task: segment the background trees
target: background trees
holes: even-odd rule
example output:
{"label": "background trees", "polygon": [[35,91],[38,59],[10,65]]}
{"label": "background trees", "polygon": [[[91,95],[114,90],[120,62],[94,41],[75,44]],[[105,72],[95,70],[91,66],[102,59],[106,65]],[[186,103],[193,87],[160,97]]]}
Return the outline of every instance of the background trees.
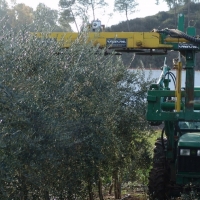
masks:
{"label": "background trees", "polygon": [[[187,9],[187,20],[188,18],[187,22],[188,26],[193,26],[190,24],[192,20],[193,23],[191,24],[194,24],[194,21],[196,17],[192,11],[191,13],[191,8],[192,4],[199,3],[199,0],[165,0],[165,1],[169,7],[169,8],[174,10],[174,18],[176,18],[177,14],[177,10],[182,6],[186,7]],[[157,4],[159,4],[159,0],[157,0]],[[175,26],[177,25],[175,21]]]}
{"label": "background trees", "polygon": [[0,14],[1,18],[4,22],[6,27],[12,29],[16,32],[20,30],[24,27],[28,27],[32,31],[36,30],[41,32],[41,28],[45,28],[50,30],[59,31],[72,31],[68,21],[67,19],[64,26],[60,24],[59,23],[59,14],[57,10],[54,10],[41,3],[37,7],[35,11],[30,7],[22,3],[18,4],[17,5],[15,1],[12,1],[12,6],[8,6],[8,4],[5,0],[1,0],[0,3]]}
{"label": "background trees", "polygon": [[[197,3],[200,1],[198,0],[163,0],[166,2],[170,9],[176,6],[176,4],[183,5],[193,2],[193,3]],[[156,0],[156,2],[158,5],[160,1],[158,0]]]}
{"label": "background trees", "polygon": [[[60,0],[59,2],[59,6],[60,6],[62,11],[61,12],[60,19],[61,23],[63,23],[68,19],[70,24],[70,22],[74,22],[78,31],[79,31],[79,27],[77,23],[77,19],[82,21],[82,24],[89,23],[93,20],[96,20],[96,10],[99,9],[101,10],[101,16],[103,13],[104,8],[108,5],[105,0]],[[92,12],[92,18],[91,16],[90,12],[91,14]]]}
{"label": "background trees", "polygon": [[92,19],[92,20],[96,20],[96,16],[95,15],[96,9],[101,8],[102,12],[104,8],[104,7],[108,5],[105,1],[106,0],[85,0],[87,1],[83,0],[79,0],[80,5],[84,7],[86,10],[88,16],[89,16],[89,12],[92,11],[93,18]]}
{"label": "background trees", "polygon": [[[42,29],[47,29],[57,31],[63,31],[62,29],[64,26],[60,27],[58,23],[59,15],[57,10],[53,10],[45,5],[46,4],[40,3],[37,7],[35,11],[34,12],[34,22],[35,30],[42,31]],[[71,30],[70,26],[69,25],[67,26],[65,25],[65,30],[67,31]]]}
{"label": "background trees", "polygon": [[[150,16],[143,18],[138,18],[129,20],[130,27],[130,31],[131,31],[135,32],[136,30],[140,32],[147,31],[152,31],[155,27],[159,27],[159,29],[169,28],[170,29],[176,29],[177,27],[177,19],[178,13],[183,13],[185,17],[185,27],[190,26],[194,26],[196,29],[197,36],[198,35],[200,34],[200,14],[199,16],[200,3],[196,3],[192,2],[190,4],[190,11],[188,14],[188,4],[182,5],[177,5],[176,12],[175,12],[174,8],[173,8],[167,12],[162,11],[162,12],[157,13],[156,15]],[[165,58],[166,56],[169,66],[172,66],[172,59],[178,56],[176,52],[168,52],[168,54],[166,55],[151,56],[137,55],[134,60],[129,67],[134,68],[139,66],[143,66],[147,69],[153,68],[154,69],[159,69],[162,65]],[[126,21],[125,21],[107,28],[107,31],[117,32],[120,31],[126,31],[127,29],[127,25]],[[128,66],[130,63],[131,58],[132,60],[132,55],[128,54],[124,54],[122,55],[123,63]],[[196,56],[197,60],[198,64],[200,61],[200,56],[198,53]],[[197,64],[196,69],[197,69],[198,71],[199,67]]]}
{"label": "background trees", "polygon": [[61,24],[61,25],[65,27],[67,23],[68,24],[71,23],[75,23],[77,31],[79,32],[79,27],[77,21],[77,17],[81,17],[79,18],[83,19],[85,15],[85,9],[82,10],[80,6],[78,4],[77,6],[77,1],[73,0],[60,0],[59,3],[60,8],[61,6],[61,11],[59,21]]}
{"label": "background trees", "polygon": [[8,17],[7,26],[11,26],[9,27],[13,29],[13,30],[18,31],[24,26],[26,26],[31,25],[34,21],[34,17],[33,8],[30,7],[25,5],[26,4],[20,3],[22,4],[17,4],[12,7],[13,8],[8,8],[5,10],[6,14]]}
{"label": "background trees", "polygon": [[114,6],[114,10],[121,13],[124,13],[126,17],[127,23],[128,31],[130,31],[129,22],[129,20],[128,15],[136,11],[135,10],[135,9],[138,4],[137,3],[135,0],[134,1],[132,0],[115,0]]}

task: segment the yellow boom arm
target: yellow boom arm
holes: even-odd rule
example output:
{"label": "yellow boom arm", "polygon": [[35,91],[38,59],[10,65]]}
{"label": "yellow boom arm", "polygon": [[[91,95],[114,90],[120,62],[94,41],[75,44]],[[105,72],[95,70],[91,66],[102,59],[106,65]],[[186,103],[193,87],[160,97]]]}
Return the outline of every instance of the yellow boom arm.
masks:
{"label": "yellow boom arm", "polygon": [[[100,48],[104,48],[106,47],[110,49],[132,50],[135,49],[171,49],[172,45],[168,44],[164,44],[159,33],[153,32],[98,32],[100,33],[95,32],[91,32],[89,33],[88,34],[88,41],[92,41],[94,45],[98,44]],[[52,32],[54,33],[49,33],[47,37],[52,39],[56,39],[58,43],[62,41],[62,47],[67,48],[69,48],[72,43],[73,42],[77,39],[78,35],[78,33],[74,33],[68,32],[67,33],[61,32]],[[42,38],[44,34],[40,33],[34,33],[36,37]]]}

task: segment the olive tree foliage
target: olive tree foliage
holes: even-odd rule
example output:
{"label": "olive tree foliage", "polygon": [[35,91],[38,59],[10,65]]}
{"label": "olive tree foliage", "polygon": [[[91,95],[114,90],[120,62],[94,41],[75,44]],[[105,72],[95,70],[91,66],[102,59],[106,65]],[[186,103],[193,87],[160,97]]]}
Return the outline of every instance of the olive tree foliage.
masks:
{"label": "olive tree foliage", "polygon": [[98,185],[99,196],[102,200],[102,184],[112,176],[120,173],[132,163],[138,163],[132,153],[140,151],[137,155],[147,150],[145,130],[146,125],[144,120],[146,102],[144,101],[149,82],[145,80],[143,71],[134,71],[130,73],[119,58],[112,54],[105,57],[104,51],[87,42],[87,33],[82,33],[69,49],[61,49],[57,42],[48,39],[46,35],[39,39],[30,34],[26,28],[16,33],[3,29],[3,23],[1,28],[0,53],[0,168],[0,199],[4,200],[13,199],[50,199],[54,198],[61,199],[84,199],[88,197],[92,200],[94,185]]}
{"label": "olive tree foliage", "polygon": [[126,17],[127,23],[128,31],[130,31],[129,22],[128,15],[134,13],[138,4],[136,1],[137,0],[115,0],[114,5],[114,11],[116,11],[120,13],[124,13]]}

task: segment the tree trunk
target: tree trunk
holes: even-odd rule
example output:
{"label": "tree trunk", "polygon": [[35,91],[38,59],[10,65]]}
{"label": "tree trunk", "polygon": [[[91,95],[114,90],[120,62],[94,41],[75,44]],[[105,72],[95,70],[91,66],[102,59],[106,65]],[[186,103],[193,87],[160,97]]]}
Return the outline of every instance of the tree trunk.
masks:
{"label": "tree trunk", "polygon": [[26,183],[26,179],[22,174],[20,178],[21,180],[20,179],[21,183],[21,187],[20,196],[21,198],[19,199],[24,200],[28,200],[28,191]]}
{"label": "tree trunk", "polygon": [[99,194],[99,200],[104,200],[102,190],[102,180],[99,176],[98,188]]}
{"label": "tree trunk", "polygon": [[113,173],[113,177],[114,181],[113,180],[114,185],[114,189],[115,199],[121,199],[121,185],[119,181],[118,175],[118,171],[116,171]]}
{"label": "tree trunk", "polygon": [[76,26],[78,33],[79,31],[79,30],[76,19],[73,12],[72,8],[70,7],[71,12]]}
{"label": "tree trunk", "polygon": [[109,195],[111,195],[112,194],[113,184],[112,182],[109,188]]}
{"label": "tree trunk", "polygon": [[114,180],[114,189],[115,199],[118,199],[118,195],[117,184],[117,177],[115,175]]}
{"label": "tree trunk", "polygon": [[128,16],[128,11],[126,7],[126,14],[127,24],[128,30],[130,33],[130,29]]}
{"label": "tree trunk", "polygon": [[88,188],[89,200],[94,200],[94,198],[92,189],[92,185],[90,181],[88,183]]}
{"label": "tree trunk", "polygon": [[95,19],[95,10],[93,2],[92,4],[91,2],[92,6],[93,18],[94,21]]}
{"label": "tree trunk", "polygon": [[118,175],[118,171],[116,171],[113,173],[113,177],[114,189],[115,199],[121,199],[121,181],[119,179]]}
{"label": "tree trunk", "polygon": [[118,192],[118,198],[121,199],[121,181],[118,180],[117,188]]}
{"label": "tree trunk", "polygon": [[44,191],[44,200],[50,200],[49,193],[48,191]]}

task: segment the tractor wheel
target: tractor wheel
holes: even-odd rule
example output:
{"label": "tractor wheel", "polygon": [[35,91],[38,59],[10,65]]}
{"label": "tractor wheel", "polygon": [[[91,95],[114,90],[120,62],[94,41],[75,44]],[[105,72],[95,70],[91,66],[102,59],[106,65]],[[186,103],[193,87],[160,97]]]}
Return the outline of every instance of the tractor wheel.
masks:
{"label": "tractor wheel", "polygon": [[169,188],[167,187],[169,182],[169,174],[166,169],[158,168],[157,168],[155,173],[154,186],[154,190],[153,195],[154,199],[159,200],[166,200],[171,199],[169,194]]}
{"label": "tractor wheel", "polygon": [[[163,141],[159,138],[156,142],[155,144],[153,162],[153,167],[150,172],[149,175],[149,182],[148,186],[149,192],[149,199],[152,200],[164,200],[169,199],[168,196],[168,188],[167,186],[170,180],[170,177],[169,168],[165,158],[165,154],[162,142]],[[167,139],[163,139],[165,148],[166,147],[167,141]]]}
{"label": "tractor wheel", "polygon": [[156,174],[156,171],[153,167],[149,173],[149,177],[148,180],[149,178],[148,189],[149,200],[153,200],[154,198],[153,199],[154,193],[154,182]]}
{"label": "tractor wheel", "polygon": [[[167,140],[165,137],[163,140],[163,145],[162,142],[161,138],[158,138],[155,143],[154,153],[153,160],[153,167],[158,168],[158,167],[165,168],[165,166],[166,162],[164,149],[165,148],[167,147]],[[163,149],[163,146],[164,144],[164,148]]]}
{"label": "tractor wheel", "polygon": [[149,177],[148,190],[149,200],[166,200],[170,199],[170,195],[168,186],[169,180],[169,174],[165,169],[159,168],[154,168],[150,170]]}

